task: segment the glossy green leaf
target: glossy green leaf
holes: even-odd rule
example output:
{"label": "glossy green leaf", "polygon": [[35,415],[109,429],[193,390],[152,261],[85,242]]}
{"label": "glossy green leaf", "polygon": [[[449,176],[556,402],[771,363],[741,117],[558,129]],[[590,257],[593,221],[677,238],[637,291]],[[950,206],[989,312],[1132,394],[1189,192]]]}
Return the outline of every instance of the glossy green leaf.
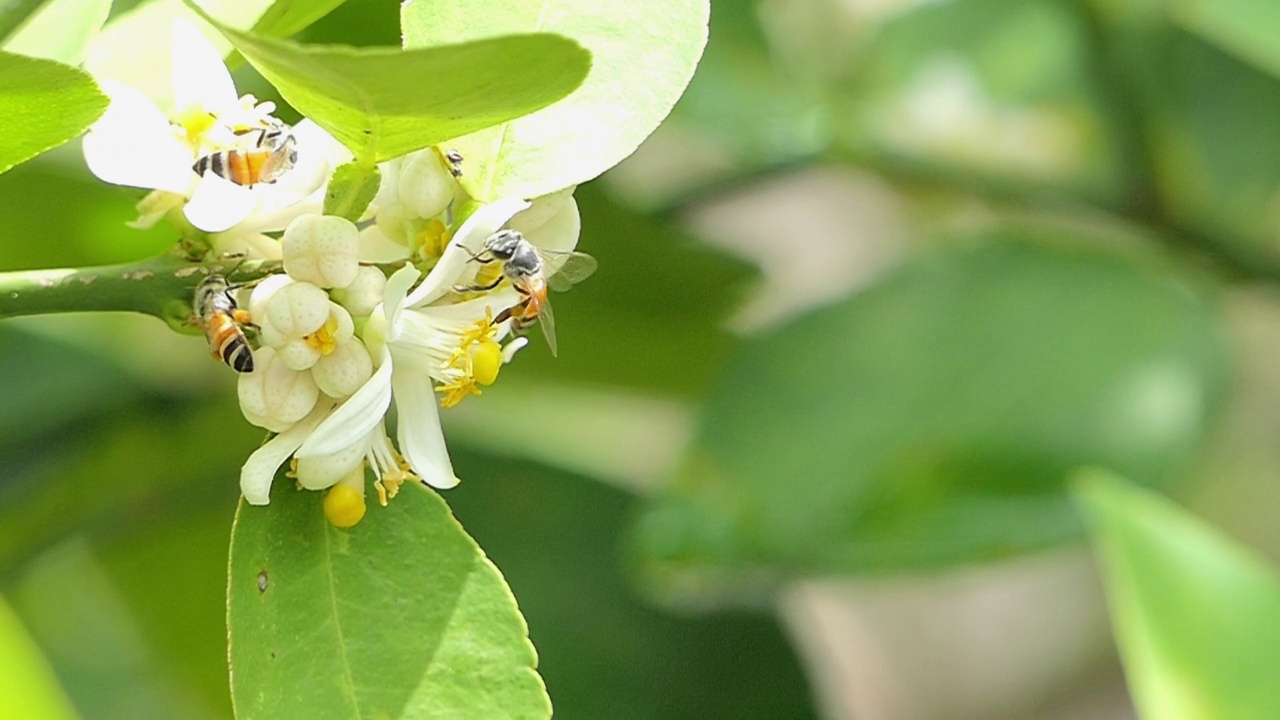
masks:
{"label": "glossy green leaf", "polygon": [[5,679],[0,685],[0,711],[7,717],[28,720],[59,720],[75,718],[75,713],[43,656],[7,603],[0,596],[0,676]]}
{"label": "glossy green leaf", "polygon": [[1175,20],[1184,27],[1273,75],[1280,76],[1280,48],[1275,41],[1280,31],[1280,4],[1268,0],[1169,0]]}
{"label": "glossy green leaf", "polygon": [[284,480],[276,482],[269,507],[241,506],[233,531],[229,574],[228,615],[233,701],[239,720],[286,717],[365,718],[546,718],[552,712],[541,679],[535,671],[536,656],[515,601],[500,574],[453,518],[439,496],[418,486],[408,487],[386,508],[372,507],[362,523],[347,531],[329,526],[321,511],[321,493],[300,492]]}
{"label": "glossy green leaf", "polygon": [[1062,485],[1069,470],[1083,463],[1115,467],[1148,484],[1178,476],[1195,456],[1226,382],[1226,351],[1215,304],[1150,264],[1058,243],[1031,243],[1024,231],[991,236],[976,248],[947,252],[904,267],[860,295],[805,316],[742,347],[706,407],[693,451],[675,483],[655,499],[639,527],[640,550],[656,580],[673,582],[711,567],[730,573],[771,565],[783,572],[851,572],[936,567],[1008,556],[1078,537],[1080,527]]}
{"label": "glossy green leaf", "polygon": [[347,0],[276,0],[258,20],[254,25],[251,31],[255,34],[266,37],[287,38],[292,36],[315,23],[343,4]]}
{"label": "glossy green leaf", "polygon": [[280,91],[282,97],[352,150],[359,162],[370,165],[538,110],[571,93],[584,79],[591,61],[589,53],[570,39],[550,34],[529,34],[413,50],[335,46],[308,46],[260,37],[218,25],[219,29],[257,70]]}
{"label": "glossy green leaf", "polygon": [[360,167],[357,163],[348,163],[337,168],[327,187],[323,214],[343,217],[353,222],[357,222],[377,194],[381,178],[377,168],[368,169]]}
{"label": "glossy green leaf", "polygon": [[1082,477],[1075,489],[1088,519],[1104,579],[1121,653],[1134,700],[1144,720],[1263,720],[1274,717],[1280,702],[1280,671],[1275,652],[1280,639],[1280,574],[1257,553],[1242,546],[1157,494],[1133,486],[1109,473],[1091,472]]}
{"label": "glossy green leaf", "polygon": [[590,77],[573,94],[544,111],[449,142],[467,158],[468,169],[461,182],[473,196],[487,201],[510,195],[530,197],[546,194],[596,177],[625,158],[662,122],[689,82],[706,43],[709,0],[609,0],[549,0],[539,3],[493,3],[482,0],[410,0],[401,7],[405,47],[417,48],[525,32],[556,32],[575,39],[592,52]]}
{"label": "glossy green leaf", "polygon": [[88,75],[80,70],[52,61],[27,57],[0,51],[0,117],[5,117],[5,130],[0,136],[0,172],[76,137],[105,111],[108,101]]}
{"label": "glossy green leaf", "polygon": [[5,51],[54,60],[77,66],[84,60],[90,42],[97,34],[106,20],[111,7],[111,0],[52,0],[38,12],[15,34],[0,46]]}

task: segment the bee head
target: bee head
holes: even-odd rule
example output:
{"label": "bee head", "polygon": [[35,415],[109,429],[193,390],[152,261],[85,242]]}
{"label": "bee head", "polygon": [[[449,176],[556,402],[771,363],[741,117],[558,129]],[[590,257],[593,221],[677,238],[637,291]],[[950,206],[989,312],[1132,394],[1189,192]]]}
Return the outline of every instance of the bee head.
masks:
{"label": "bee head", "polygon": [[496,258],[503,261],[510,260],[524,240],[523,236],[518,231],[510,230],[502,230],[491,235],[485,240],[484,248]]}

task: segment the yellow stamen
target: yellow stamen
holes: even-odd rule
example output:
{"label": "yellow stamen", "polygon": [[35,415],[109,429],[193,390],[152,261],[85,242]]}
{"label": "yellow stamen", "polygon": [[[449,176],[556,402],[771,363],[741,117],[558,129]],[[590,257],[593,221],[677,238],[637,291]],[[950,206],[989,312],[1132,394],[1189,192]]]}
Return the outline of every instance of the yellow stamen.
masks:
{"label": "yellow stamen", "polygon": [[365,515],[366,505],[363,494],[358,490],[344,483],[340,483],[331,487],[325,496],[323,503],[324,514],[331,524],[339,528],[349,528],[359,523]]}
{"label": "yellow stamen", "polygon": [[453,233],[440,219],[436,218],[429,221],[424,229],[418,233],[417,239],[421,253],[425,259],[438,259],[443,255],[444,251],[452,237]]}
{"label": "yellow stamen", "polygon": [[339,324],[335,315],[331,314],[320,329],[304,338],[308,345],[319,352],[323,356],[327,356],[335,350],[337,342],[335,337]]}
{"label": "yellow stamen", "polygon": [[177,118],[177,124],[181,130],[185,140],[194,148],[200,147],[203,143],[205,134],[209,132],[217,123],[216,116],[199,106],[195,106],[184,109]]}
{"label": "yellow stamen", "polygon": [[476,385],[491,385],[496,379],[502,364],[501,347],[494,338],[497,332],[490,309],[486,308],[485,318],[475,323],[474,327],[461,335],[459,345],[442,369],[446,371],[452,371],[453,379],[438,386],[435,391],[442,394],[440,402],[442,407],[448,408],[456,405],[470,394],[480,395],[481,391]]}

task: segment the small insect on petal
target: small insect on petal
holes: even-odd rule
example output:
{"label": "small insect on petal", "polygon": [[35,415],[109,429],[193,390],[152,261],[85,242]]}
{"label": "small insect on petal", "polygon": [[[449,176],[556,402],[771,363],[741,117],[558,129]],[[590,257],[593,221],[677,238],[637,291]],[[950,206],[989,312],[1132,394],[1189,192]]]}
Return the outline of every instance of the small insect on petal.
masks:
{"label": "small insect on petal", "polygon": [[327,492],[323,502],[324,513],[329,522],[337,528],[349,528],[359,523],[364,517],[366,510],[366,504],[363,496],[358,490],[340,482]]}

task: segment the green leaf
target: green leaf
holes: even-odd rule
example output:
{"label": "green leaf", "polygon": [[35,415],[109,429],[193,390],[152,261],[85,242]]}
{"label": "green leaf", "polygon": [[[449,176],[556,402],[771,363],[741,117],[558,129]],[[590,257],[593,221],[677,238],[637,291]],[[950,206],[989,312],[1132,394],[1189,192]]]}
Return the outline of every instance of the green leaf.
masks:
{"label": "green leaf", "polygon": [[573,92],[586,76],[591,56],[574,41],[551,34],[530,34],[406,51],[388,48],[354,48],[343,46],[305,46],[251,35],[228,28],[207,17],[296,110],[316,122],[353,151],[358,161],[366,166],[533,112]]}
{"label": "green leaf", "polygon": [[22,56],[0,51],[0,117],[5,117],[5,130],[0,136],[0,173],[15,165],[72,139],[89,127],[106,109],[108,101],[87,74],[74,68],[51,61]]}
{"label": "green leaf", "polygon": [[15,34],[4,43],[3,50],[14,53],[54,60],[73,65],[79,65],[86,56],[90,42],[98,33],[106,20],[111,7],[111,0],[52,0],[37,13]]}
{"label": "green leaf", "polygon": [[707,40],[709,0],[610,0],[548,0],[538,3],[493,3],[482,0],[412,0],[401,7],[405,47],[415,48],[525,32],[556,32],[575,39],[592,52],[591,74],[577,91],[550,109],[449,142],[467,158],[468,169],[461,181],[470,194],[485,201],[513,195],[531,198],[590,180],[624,159],[663,121],[690,80]]}
{"label": "green leaf", "polygon": [[1275,40],[1280,31],[1280,4],[1268,0],[1166,0],[1173,10],[1173,17],[1178,24],[1240,58],[1273,75],[1280,76],[1280,49]]}
{"label": "green leaf", "polygon": [[338,167],[328,185],[324,206],[324,214],[343,217],[353,222],[358,221],[378,192],[381,176],[377,168],[366,169],[353,162]]}
{"label": "green leaf", "polygon": [[1274,717],[1280,705],[1280,671],[1275,654],[1280,634],[1280,576],[1259,554],[1240,545],[1159,495],[1135,487],[1107,472],[1089,472],[1076,485],[1076,495],[1088,519],[1106,585],[1118,641],[1135,702],[1144,720],[1261,720]]}
{"label": "green leaf", "polygon": [[315,23],[343,4],[347,0],[276,0],[258,20],[250,31],[259,36],[281,38],[290,37]]}
{"label": "green leaf", "polygon": [[29,720],[57,720],[75,718],[76,714],[38,648],[25,631],[21,623],[5,601],[0,596],[0,677],[6,679],[0,685],[0,706],[7,717]]}
{"label": "green leaf", "polygon": [[926,568],[1004,557],[1076,538],[1081,528],[1063,489],[1065,475],[1081,463],[1110,466],[1151,484],[1178,476],[1193,460],[1226,383],[1226,352],[1216,305],[1150,264],[1058,243],[1029,243],[1027,231],[1006,231],[972,248],[953,250],[902,268],[869,290],[744,344],[706,406],[693,452],[676,482],[655,500],[641,523],[638,541],[655,579],[668,582],[715,567],[728,574],[772,566],[783,572],[856,572]]}
{"label": "green leaf", "polygon": [[13,0],[0,5],[0,41],[6,40],[20,28],[33,15],[37,13],[46,0]]}
{"label": "green leaf", "polygon": [[363,521],[351,530],[337,530],[324,520],[319,493],[299,492],[284,480],[278,481],[269,507],[240,506],[232,536],[228,605],[233,702],[239,719],[288,717],[363,718],[375,717],[546,718],[552,712],[541,679],[534,670],[536,656],[515,601],[500,574],[453,518],[439,495],[416,486],[408,488],[386,508],[372,507]]}

